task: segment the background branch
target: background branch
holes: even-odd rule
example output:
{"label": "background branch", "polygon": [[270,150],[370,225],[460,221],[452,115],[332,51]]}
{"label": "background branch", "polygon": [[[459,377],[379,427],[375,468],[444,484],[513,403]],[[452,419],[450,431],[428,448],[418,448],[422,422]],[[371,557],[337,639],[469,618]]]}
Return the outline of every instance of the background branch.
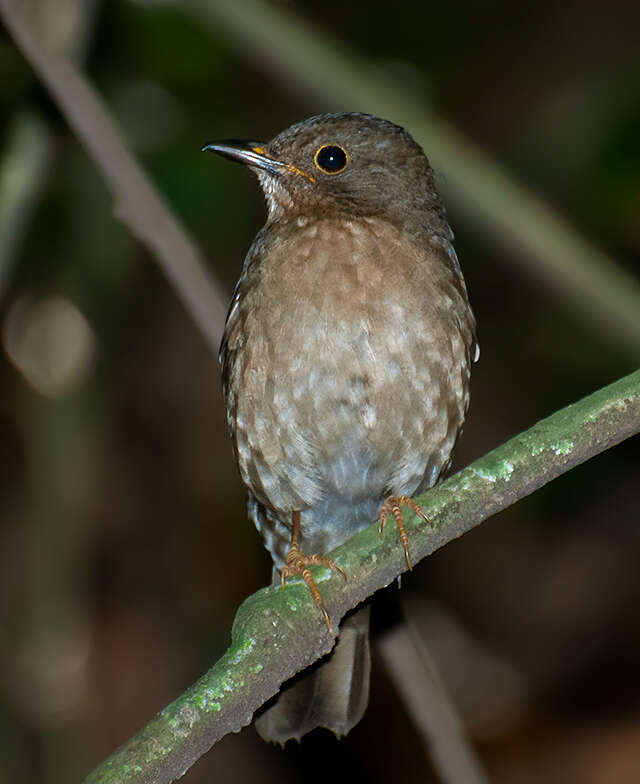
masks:
{"label": "background branch", "polygon": [[[303,583],[295,583],[283,590],[269,586],[250,597],[240,606],[232,629],[232,643],[224,655],[196,684],[158,714],[145,728],[121,747],[85,779],[85,784],[124,782],[131,784],[165,784],[181,776],[199,757],[228,732],[236,732],[251,721],[254,712],[280,688],[280,684],[330,650],[335,638],[328,633]],[[574,404],[566,407],[492,451],[417,500],[433,523],[432,527],[415,519],[408,520],[412,555],[416,562],[566,471],[640,431],[640,370]],[[390,527],[380,541],[376,525],[369,526],[332,554],[350,576],[346,585],[323,572],[323,596],[335,626],[347,611],[395,579],[405,569],[404,556]]]}
{"label": "background branch", "polygon": [[128,151],[119,132],[99,98],[87,80],[66,57],[51,53],[41,42],[23,4],[16,0],[0,0],[0,12],[8,29],[75,132],[103,174],[116,199],[115,213],[144,245],[149,248],[213,351],[217,356],[228,300],[207,268],[202,254]]}
{"label": "background branch", "polygon": [[429,752],[439,780],[445,784],[488,784],[489,780],[472,746],[465,736],[464,729],[425,643],[414,633],[407,622],[395,626],[384,635],[377,645],[389,674],[421,737],[425,750]]}
{"label": "background branch", "polygon": [[29,223],[47,173],[52,156],[53,143],[49,129],[40,116],[34,112],[24,111],[13,118],[8,128],[6,150],[0,162],[0,300],[4,294],[10,280],[13,264],[16,254]]}

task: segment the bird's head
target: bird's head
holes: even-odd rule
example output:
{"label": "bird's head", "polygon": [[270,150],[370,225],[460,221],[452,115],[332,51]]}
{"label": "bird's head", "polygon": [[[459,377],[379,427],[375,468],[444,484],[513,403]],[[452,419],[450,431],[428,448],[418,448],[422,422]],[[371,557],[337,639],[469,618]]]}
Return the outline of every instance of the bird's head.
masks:
{"label": "bird's head", "polygon": [[337,113],[314,117],[290,127],[267,143],[227,140],[208,144],[203,148],[247,165],[256,173],[266,197],[270,218],[274,219],[289,215],[345,213],[349,215],[384,215],[401,218],[413,213],[442,215],[442,207],[435,190],[433,172],[421,148],[406,131],[392,123],[370,115],[355,113]]}

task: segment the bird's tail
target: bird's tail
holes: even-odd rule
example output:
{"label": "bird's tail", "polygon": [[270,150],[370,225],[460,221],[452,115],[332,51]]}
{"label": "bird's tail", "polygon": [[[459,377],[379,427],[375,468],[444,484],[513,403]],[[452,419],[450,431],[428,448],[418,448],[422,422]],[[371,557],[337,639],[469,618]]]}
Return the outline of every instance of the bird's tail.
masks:
{"label": "bird's tail", "polygon": [[263,739],[283,744],[290,739],[300,740],[304,735],[317,727],[324,727],[332,731],[339,737],[346,735],[361,719],[368,703],[370,674],[369,619],[369,605],[346,616],[341,624],[338,640],[331,653],[287,683],[261,713],[255,722],[256,729]]}

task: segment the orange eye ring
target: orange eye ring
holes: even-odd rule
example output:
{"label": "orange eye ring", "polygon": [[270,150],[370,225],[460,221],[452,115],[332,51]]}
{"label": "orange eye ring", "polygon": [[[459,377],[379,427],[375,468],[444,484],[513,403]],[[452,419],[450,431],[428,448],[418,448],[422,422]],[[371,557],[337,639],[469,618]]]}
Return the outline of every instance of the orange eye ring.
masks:
{"label": "orange eye ring", "polygon": [[317,169],[325,174],[331,175],[335,175],[340,173],[346,169],[350,162],[350,157],[347,151],[341,145],[335,144],[326,144],[319,147],[314,156],[314,164]]}

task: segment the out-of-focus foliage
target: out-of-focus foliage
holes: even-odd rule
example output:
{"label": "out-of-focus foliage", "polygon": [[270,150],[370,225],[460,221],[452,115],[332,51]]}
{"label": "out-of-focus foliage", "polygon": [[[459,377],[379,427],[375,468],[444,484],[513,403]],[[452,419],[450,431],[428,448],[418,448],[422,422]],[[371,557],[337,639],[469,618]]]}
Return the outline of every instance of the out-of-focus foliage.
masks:
{"label": "out-of-focus foliage", "polygon": [[[55,784],[77,780],[201,673],[225,648],[236,605],[271,577],[269,559],[248,522],[225,428],[217,364],[155,265],[114,217],[106,187],[6,34],[0,32],[0,182],[16,183],[26,164],[12,169],[15,133],[27,114],[45,125],[51,147],[37,192],[12,251],[0,260],[0,781]],[[638,603],[638,445],[632,441],[580,468],[432,557],[402,584],[432,621],[427,627],[431,646],[494,782],[636,782],[640,777],[640,703]],[[640,270],[640,52],[638,3],[476,3],[342,4],[295,3],[297,11],[405,83],[638,274]],[[98,5],[86,49],[86,67],[144,166],[202,246],[230,292],[249,243],[265,217],[262,199],[250,173],[198,152],[204,142],[217,138],[268,138],[295,120],[335,107],[312,100],[269,66],[235,50],[177,4],[108,0]],[[483,357],[474,370],[471,412],[456,458],[460,466],[541,417],[632,369],[629,357],[563,310],[535,281],[523,278],[506,256],[489,256],[468,226],[450,214],[479,326]],[[285,752],[265,746],[251,728],[223,740],[183,781],[322,781],[338,768],[355,781],[425,780],[426,756],[380,662],[373,673],[372,705],[362,724],[341,744],[322,732]],[[390,591],[375,612],[380,632],[395,619]],[[331,760],[326,767],[308,765],[311,758]]]}

